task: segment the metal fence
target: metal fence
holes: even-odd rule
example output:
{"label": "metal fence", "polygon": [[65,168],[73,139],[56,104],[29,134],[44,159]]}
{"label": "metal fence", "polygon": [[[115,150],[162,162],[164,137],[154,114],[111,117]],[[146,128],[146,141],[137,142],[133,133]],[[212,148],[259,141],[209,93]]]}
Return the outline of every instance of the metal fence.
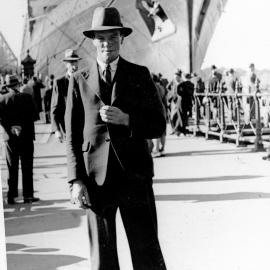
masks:
{"label": "metal fence", "polygon": [[219,89],[218,93],[211,93],[207,91],[203,93],[198,93],[198,89],[195,89],[194,97],[193,120],[193,125],[190,126],[195,136],[200,132],[205,134],[205,138],[208,139],[210,134],[219,137],[220,142],[223,142],[225,138],[235,141],[236,146],[239,146],[241,142],[247,142],[254,143],[256,151],[263,150],[263,141],[269,141],[270,137],[269,119],[270,111],[270,94],[264,92],[257,86],[252,93],[247,94],[242,92],[242,87],[237,84],[235,93],[229,94]]}

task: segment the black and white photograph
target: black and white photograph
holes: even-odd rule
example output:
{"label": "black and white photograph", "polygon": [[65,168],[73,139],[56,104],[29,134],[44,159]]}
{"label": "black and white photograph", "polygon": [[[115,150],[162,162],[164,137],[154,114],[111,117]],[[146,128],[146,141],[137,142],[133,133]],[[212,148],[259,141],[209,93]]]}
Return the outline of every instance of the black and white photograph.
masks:
{"label": "black and white photograph", "polygon": [[0,238],[0,270],[270,270],[270,227],[270,37],[268,33],[270,4],[268,0],[0,0]]}

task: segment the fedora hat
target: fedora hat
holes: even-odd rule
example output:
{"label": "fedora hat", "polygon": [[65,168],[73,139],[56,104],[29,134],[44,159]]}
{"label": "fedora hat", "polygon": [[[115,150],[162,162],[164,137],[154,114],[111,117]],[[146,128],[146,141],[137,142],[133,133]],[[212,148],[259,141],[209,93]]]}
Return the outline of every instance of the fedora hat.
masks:
{"label": "fedora hat", "polygon": [[77,54],[75,50],[71,49],[67,49],[65,52],[65,59],[64,57],[63,61],[77,61],[81,59]]}
{"label": "fedora hat", "polygon": [[128,27],[124,27],[121,21],[120,15],[118,10],[116,8],[112,7],[106,7],[108,8],[101,7],[97,7],[94,11],[92,21],[91,29],[87,30],[83,32],[84,35],[89,38],[93,38],[94,36],[94,32],[99,31],[103,31],[110,30],[119,29],[121,32],[125,37],[132,33],[132,29]]}
{"label": "fedora hat", "polygon": [[174,74],[181,77],[182,75],[182,70],[181,69],[177,69]]}
{"label": "fedora hat", "polygon": [[7,74],[5,77],[5,82],[7,87],[12,87],[18,85],[20,83],[17,76],[15,75],[11,75]]}

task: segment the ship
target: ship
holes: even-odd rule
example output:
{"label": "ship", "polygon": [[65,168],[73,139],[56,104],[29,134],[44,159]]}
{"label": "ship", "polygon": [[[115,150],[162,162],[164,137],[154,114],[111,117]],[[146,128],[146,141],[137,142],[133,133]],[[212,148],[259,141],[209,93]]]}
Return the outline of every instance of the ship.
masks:
{"label": "ship", "polygon": [[119,10],[123,24],[133,29],[133,33],[125,39],[121,52],[122,56],[132,62],[147,66],[152,73],[161,73],[164,77],[171,78],[175,70],[180,69],[184,72],[198,72],[200,69],[216,26],[226,5],[227,0],[109,0],[27,0],[28,8],[23,35],[22,46],[20,58],[24,59],[29,53],[36,62],[35,72],[45,76],[53,73],[56,77],[64,74],[65,68],[63,62],[64,51],[69,48],[76,49],[81,58],[80,67],[83,68],[95,61],[95,50],[91,40],[83,36],[82,32],[90,28],[94,9],[99,6],[108,7],[115,7]]}
{"label": "ship", "polygon": [[[14,53],[10,47],[3,34],[0,31],[0,74],[2,75],[10,73],[17,73],[18,71],[17,66],[18,68],[18,60]],[[0,75],[0,83],[1,85],[3,79]]]}

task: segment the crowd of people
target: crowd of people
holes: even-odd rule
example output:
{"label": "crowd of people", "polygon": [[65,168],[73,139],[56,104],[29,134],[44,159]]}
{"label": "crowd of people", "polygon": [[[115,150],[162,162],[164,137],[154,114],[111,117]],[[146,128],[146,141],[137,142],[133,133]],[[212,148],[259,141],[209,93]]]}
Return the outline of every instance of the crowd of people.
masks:
{"label": "crowd of people", "polygon": [[[230,95],[234,94],[238,83],[238,91],[243,89],[242,85],[243,83],[233,68],[227,70],[222,74],[215,65],[212,65],[210,75],[208,79],[204,80],[195,73],[185,73],[180,69],[176,70],[171,81],[163,77],[161,73],[151,75],[162,102],[164,108],[166,120],[170,127],[169,131],[170,135],[185,136],[188,134],[188,119],[193,117],[194,111],[194,106],[195,100],[194,93],[202,94],[209,93],[226,93]],[[31,79],[24,78],[19,85],[20,92],[28,94],[32,97],[34,104],[36,116],[35,120],[41,120],[46,123],[51,125],[51,131],[60,142],[65,142],[65,122],[64,117],[66,109],[66,105],[69,81],[71,75],[78,71],[80,58],[75,50],[71,49],[66,49],[63,60],[66,69],[64,75],[56,79],[53,74],[46,77],[43,83],[40,75],[33,76]],[[149,150],[153,158],[165,156],[166,129],[161,137],[152,140],[148,140]],[[249,67],[246,84],[245,91],[251,94],[255,92],[260,81],[256,73],[253,62]],[[206,97],[203,95],[197,97],[199,108],[199,118],[205,117],[206,105]],[[217,97],[211,97],[211,114],[214,119],[218,117],[218,112],[219,102]],[[244,98],[244,103],[249,109],[249,114],[254,116],[254,97]],[[1,84],[0,96],[5,95],[9,88],[5,81],[5,79],[2,75]],[[233,115],[235,112],[235,104],[229,95],[226,100],[226,104]]]}
{"label": "crowd of people", "polygon": [[39,201],[39,198],[34,197],[33,192],[33,168],[34,150],[35,130],[34,125],[36,121],[41,121],[51,125],[56,138],[63,143],[65,136],[65,131],[64,118],[69,78],[78,68],[78,62],[80,59],[72,49],[68,49],[65,53],[64,61],[66,66],[65,76],[55,79],[53,74],[46,78],[44,84],[39,76],[33,76],[30,80],[25,77],[20,81],[18,76],[7,74],[5,77],[1,76],[0,93],[0,121],[3,131],[3,142],[8,173],[7,178],[9,189],[7,196],[7,200],[8,204],[15,204],[18,196],[19,164],[19,160],[21,164],[24,203],[31,203]]}

